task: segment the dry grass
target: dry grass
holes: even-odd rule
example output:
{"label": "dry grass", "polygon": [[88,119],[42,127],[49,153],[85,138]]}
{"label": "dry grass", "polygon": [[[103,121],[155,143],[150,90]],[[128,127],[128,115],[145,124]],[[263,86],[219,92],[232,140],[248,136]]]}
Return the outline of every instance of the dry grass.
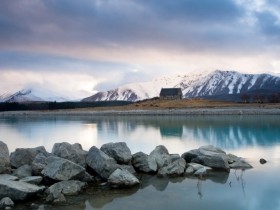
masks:
{"label": "dry grass", "polygon": [[112,107],[105,107],[87,108],[82,110],[118,110],[122,111],[129,110],[150,110],[171,109],[178,109],[199,108],[223,108],[246,107],[251,108],[249,107],[256,108],[280,108],[280,104],[260,104],[252,103],[246,104],[242,103],[228,102],[211,100],[201,99],[194,99],[172,100],[167,100],[153,99],[149,99],[151,100],[146,100],[138,102],[128,105],[124,106]]}

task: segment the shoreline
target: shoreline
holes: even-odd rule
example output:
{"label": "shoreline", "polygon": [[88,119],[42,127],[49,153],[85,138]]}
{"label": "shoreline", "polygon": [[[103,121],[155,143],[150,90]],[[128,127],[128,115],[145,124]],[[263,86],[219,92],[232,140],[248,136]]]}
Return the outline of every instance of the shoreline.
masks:
{"label": "shoreline", "polygon": [[219,107],[217,108],[195,108],[173,109],[160,109],[154,110],[156,109],[146,110],[142,109],[128,110],[117,110],[112,108],[107,110],[66,110],[44,111],[12,111],[0,112],[0,117],[23,116],[83,116],[167,116],[172,115],[177,116],[175,115],[181,116],[198,115],[280,115],[280,108],[272,108],[250,107],[242,107],[244,108],[236,107],[225,107],[221,108]]}

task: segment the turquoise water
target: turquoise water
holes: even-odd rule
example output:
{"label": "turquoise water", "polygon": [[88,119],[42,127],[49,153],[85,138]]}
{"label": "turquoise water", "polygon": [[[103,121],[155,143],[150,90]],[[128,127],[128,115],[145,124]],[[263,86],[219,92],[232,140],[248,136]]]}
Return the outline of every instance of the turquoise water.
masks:
{"label": "turquoise water", "polygon": [[[152,151],[155,146],[162,144],[166,146],[170,153],[182,153],[200,146],[210,144],[220,147],[226,151],[246,158],[255,168],[246,171],[232,170],[230,174],[217,173],[211,175],[209,179],[203,180],[184,178],[166,180],[148,176],[141,177],[141,186],[127,190],[110,190],[99,187],[91,187],[85,193],[68,199],[69,203],[65,206],[53,206],[44,205],[44,209],[143,209],[200,209],[215,210],[219,209],[260,210],[266,209],[275,210],[280,210],[280,190],[279,186],[280,180],[280,118],[276,116],[215,116],[171,117],[82,117],[70,117],[18,118],[0,118],[0,140],[8,144],[10,152],[18,148],[44,146],[50,152],[54,143],[66,141],[72,143],[79,142],[86,151],[93,145],[98,147],[107,142],[125,141],[134,153],[140,151],[148,153]],[[262,165],[258,162],[261,157],[268,160],[268,164]],[[24,209],[24,205],[17,207]]]}

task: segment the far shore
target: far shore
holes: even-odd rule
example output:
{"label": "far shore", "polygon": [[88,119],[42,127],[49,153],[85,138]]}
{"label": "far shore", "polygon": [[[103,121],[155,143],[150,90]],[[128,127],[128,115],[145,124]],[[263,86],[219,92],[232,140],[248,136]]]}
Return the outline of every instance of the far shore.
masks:
{"label": "far shore", "polygon": [[193,115],[280,115],[280,108],[251,107],[235,107],[201,108],[197,108],[165,109],[154,109],[146,110],[142,109],[128,110],[120,110],[110,107],[110,108],[99,110],[92,109],[92,110],[88,109],[66,110],[68,109],[63,110],[45,111],[16,111],[0,112],[0,117],[23,116],[65,116],[69,115],[73,116],[77,115],[78,116],[149,116],[172,115],[184,116]]}
{"label": "far shore", "polygon": [[148,100],[140,101],[132,104],[121,106],[107,106],[91,108],[67,109],[56,110],[24,111],[12,111],[0,112],[0,117],[19,116],[68,116],[66,115],[75,116],[144,116],[170,116],[207,115],[280,115],[280,103],[270,104],[272,103],[265,103],[261,104],[257,103],[241,103],[217,101],[213,100],[199,99],[168,100],[150,99]]}

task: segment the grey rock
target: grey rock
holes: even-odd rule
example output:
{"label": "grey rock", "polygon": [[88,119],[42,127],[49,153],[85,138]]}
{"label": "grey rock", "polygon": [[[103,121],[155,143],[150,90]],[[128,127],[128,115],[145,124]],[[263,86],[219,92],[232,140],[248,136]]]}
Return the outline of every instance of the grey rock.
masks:
{"label": "grey rock", "polygon": [[96,181],[95,177],[94,177],[91,175],[86,171],[82,174],[82,176],[75,179],[77,180],[88,183]]}
{"label": "grey rock", "polygon": [[63,194],[59,194],[59,196],[54,199],[53,202],[55,204],[59,204],[57,203],[61,204],[59,203],[65,203],[67,201],[64,195]]}
{"label": "grey rock", "polygon": [[47,194],[51,194],[55,199],[59,193],[62,193],[64,195],[76,195],[84,189],[87,185],[86,183],[80,181],[74,180],[71,180],[67,181],[62,181],[55,184],[49,187],[46,191]]}
{"label": "grey rock", "polygon": [[11,171],[10,164],[10,160],[9,151],[7,146],[4,142],[0,141],[0,174],[5,173],[7,173]]}
{"label": "grey rock", "polygon": [[17,181],[20,179],[18,177],[8,174],[0,174],[0,179],[5,180],[13,181]]}
{"label": "grey rock", "polygon": [[230,170],[230,168],[228,163],[222,156],[218,156],[214,155],[216,156],[200,156],[196,158],[192,159],[192,162],[202,164],[202,165],[210,167],[214,169],[223,170],[229,172]]}
{"label": "grey rock", "polygon": [[149,158],[155,159],[155,160],[157,164],[158,169],[162,168],[162,167],[166,166],[171,163],[171,158],[168,151],[165,146],[161,145],[158,146],[151,152],[149,156],[151,157]]}
{"label": "grey rock", "polygon": [[236,169],[248,169],[253,168],[251,165],[242,158],[239,158],[238,160],[229,165],[231,167],[229,168]]}
{"label": "grey rock", "polygon": [[72,145],[66,142],[61,142],[63,143],[55,143],[52,149],[52,153],[57,156],[71,161],[80,165],[84,167],[86,166],[86,158],[87,152],[83,150],[81,145],[78,143],[72,144]]}
{"label": "grey rock", "polygon": [[16,176],[21,179],[22,178],[32,176],[32,170],[31,166],[26,164],[26,165],[21,166],[14,171],[13,174],[15,176]]}
{"label": "grey rock", "polygon": [[40,184],[43,178],[40,176],[28,176],[30,177],[26,177],[19,180],[19,181],[24,182],[31,184],[38,185]]}
{"label": "grey rock", "polygon": [[111,184],[109,185],[115,188],[120,187],[130,187],[136,185],[140,183],[138,179],[136,177],[126,170],[118,169],[116,169],[110,176],[108,179],[108,183]]}
{"label": "grey rock", "polygon": [[232,154],[229,154],[225,157],[227,157],[227,160],[229,164],[230,168],[237,169],[247,169],[254,168],[247,162],[246,161],[246,160],[240,157],[236,156]]}
{"label": "grey rock", "polygon": [[241,158],[237,156],[232,154],[227,154],[227,159],[229,164],[231,164],[239,160]]}
{"label": "grey rock", "polygon": [[200,153],[200,154],[208,156],[220,155],[221,154],[226,155],[226,154],[222,149],[215,147],[211,145],[206,145],[208,146],[202,146],[198,149]]}
{"label": "grey rock", "polygon": [[126,143],[124,142],[119,142],[115,143],[110,143],[102,145],[103,146],[99,149],[108,155],[109,156],[113,158],[118,162],[116,163],[123,164],[127,164],[131,161],[132,157],[131,152]]}
{"label": "grey rock", "polygon": [[185,174],[189,176],[194,175],[192,176],[197,176],[201,177],[207,174],[209,173],[207,172],[213,169],[211,168],[200,164],[194,163],[189,163]]}
{"label": "grey rock", "polygon": [[194,167],[188,166],[185,171],[185,175],[190,176],[191,174],[192,176],[194,172],[195,172],[193,168]]}
{"label": "grey rock", "polygon": [[229,158],[228,157],[224,151],[218,148],[217,148],[210,145],[208,146],[204,146],[194,150],[189,151],[183,154],[182,153],[182,158],[184,158],[185,159],[187,163],[194,162],[192,163],[197,163],[210,167],[214,169],[223,170],[229,172],[230,168],[228,162]]}
{"label": "grey rock", "polygon": [[119,168],[123,170],[126,170],[131,173],[131,174],[136,175],[137,173],[132,165],[119,165]]}
{"label": "grey rock", "polygon": [[155,159],[142,152],[137,152],[139,153],[134,154],[132,158],[132,163],[135,169],[138,171],[146,173],[156,173],[157,171],[157,164]]}
{"label": "grey rock", "polygon": [[30,184],[23,182],[6,180],[4,179],[0,179],[0,197],[9,197],[14,201],[21,201],[25,200],[30,197],[32,197],[44,191],[45,187],[39,187],[35,185]]}
{"label": "grey rock", "polygon": [[57,181],[63,181],[73,179],[79,180],[82,179],[85,174],[86,173],[84,168],[81,166],[68,160],[62,158],[56,157],[48,157],[47,160],[47,164],[43,171],[42,172],[43,175]]}
{"label": "grey rock", "polygon": [[267,162],[265,159],[261,158],[260,161],[261,165],[262,164],[268,163]]}
{"label": "grey rock", "polygon": [[14,207],[14,203],[11,198],[7,197],[5,197],[1,199],[0,202],[0,209],[2,209],[8,207]]}
{"label": "grey rock", "polygon": [[213,168],[207,167],[206,166],[196,163],[189,163],[188,166],[193,168],[194,171],[200,170],[202,168],[207,168],[205,169],[209,170]]}
{"label": "grey rock", "polygon": [[198,149],[193,149],[195,150],[191,150],[182,154],[181,157],[184,158],[187,163],[189,163],[193,160],[192,159],[196,158],[200,155],[201,155]]}
{"label": "grey rock", "polygon": [[173,177],[177,177],[183,175],[185,171],[186,166],[186,162],[185,159],[181,158],[179,159],[178,159],[166,166],[162,168],[158,171],[158,176],[162,177],[166,176]]}
{"label": "grey rock", "polygon": [[84,189],[87,185],[86,183],[80,181],[74,180],[71,180],[67,181],[62,181],[51,186],[46,190],[46,192],[48,195],[46,199],[49,202],[57,203],[66,202],[66,199],[64,195],[76,195]]}
{"label": "grey rock", "polygon": [[181,158],[179,154],[170,154],[171,162],[173,162]]}
{"label": "grey rock", "polygon": [[104,180],[107,180],[110,175],[118,168],[118,165],[115,160],[94,146],[92,147],[91,147],[88,153],[86,160],[88,166],[100,177]]}
{"label": "grey rock", "polygon": [[194,174],[196,176],[202,177],[202,176],[207,174],[207,169],[208,168],[205,167],[201,168],[195,171]]}
{"label": "grey rock", "polygon": [[41,146],[40,147],[32,148],[19,148],[14,151],[16,152],[12,152],[10,156],[10,161],[12,166],[16,168],[20,167],[21,166],[26,164],[31,165],[35,157],[40,153],[47,154],[45,147]]}
{"label": "grey rock", "polygon": [[31,166],[32,170],[32,174],[37,175],[41,175],[42,170],[46,167],[47,163],[47,158],[50,157],[55,157],[51,154],[47,153],[39,153],[39,155],[38,153],[32,162]]}

